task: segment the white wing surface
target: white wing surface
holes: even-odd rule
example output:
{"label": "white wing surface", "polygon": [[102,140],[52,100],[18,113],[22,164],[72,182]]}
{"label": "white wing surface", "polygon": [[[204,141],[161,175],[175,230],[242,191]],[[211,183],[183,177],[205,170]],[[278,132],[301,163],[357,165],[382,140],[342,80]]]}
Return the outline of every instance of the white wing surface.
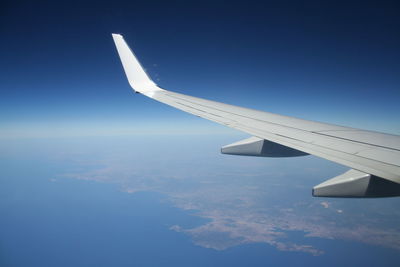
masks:
{"label": "white wing surface", "polygon": [[380,197],[400,195],[400,136],[346,127],[300,119],[226,104],[164,90],[157,86],[147,75],[137,59],[120,34],[112,34],[113,38],[130,85],[137,92],[145,95],[153,99],[181,110],[247,133],[254,137],[221,148],[222,153],[240,155],[245,155],[271,157],[285,157],[312,154],[341,164],[350,167],[350,171],[314,187],[313,196],[348,197]]}

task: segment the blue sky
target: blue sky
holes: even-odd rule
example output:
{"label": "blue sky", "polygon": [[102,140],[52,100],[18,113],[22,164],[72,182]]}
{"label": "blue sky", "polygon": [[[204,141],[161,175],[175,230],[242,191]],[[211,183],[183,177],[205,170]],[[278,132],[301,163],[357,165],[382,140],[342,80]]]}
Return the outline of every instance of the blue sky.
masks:
{"label": "blue sky", "polygon": [[0,21],[1,41],[0,84],[0,137],[32,137],[129,134],[136,133],[175,133],[182,132],[227,133],[232,131],[186,114],[132,93],[126,80],[110,34],[115,31],[123,35],[153,78],[162,87],[174,91],[243,106],[309,119],[399,134],[400,63],[399,6],[396,2],[309,1],[233,2],[214,1],[128,2],[75,1],[39,3],[19,1],[3,4]]}

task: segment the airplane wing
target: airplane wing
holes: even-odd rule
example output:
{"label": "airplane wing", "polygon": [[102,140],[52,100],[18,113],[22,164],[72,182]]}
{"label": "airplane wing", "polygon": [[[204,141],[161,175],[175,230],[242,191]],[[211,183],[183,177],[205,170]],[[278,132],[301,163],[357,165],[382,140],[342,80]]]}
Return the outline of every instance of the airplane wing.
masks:
{"label": "airplane wing", "polygon": [[400,196],[400,136],[334,125],[295,118],[212,101],[164,90],[151,80],[120,34],[112,34],[117,50],[130,85],[135,91],[153,99],[192,114],[250,134],[252,137],[226,146],[221,149],[222,153],[226,154],[268,157],[290,157],[311,154],[350,167],[349,171],[314,187],[313,196],[338,197],[377,197]]}

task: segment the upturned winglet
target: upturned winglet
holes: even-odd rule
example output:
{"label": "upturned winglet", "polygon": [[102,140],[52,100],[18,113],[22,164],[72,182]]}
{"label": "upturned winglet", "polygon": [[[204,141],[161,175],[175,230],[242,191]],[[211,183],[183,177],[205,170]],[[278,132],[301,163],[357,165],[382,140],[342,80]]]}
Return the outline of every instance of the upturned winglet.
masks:
{"label": "upturned winglet", "polygon": [[134,90],[136,92],[147,94],[161,89],[157,87],[157,86],[149,77],[139,62],[134,54],[125,41],[122,35],[113,33],[112,36],[115,44],[127,78],[130,85]]}

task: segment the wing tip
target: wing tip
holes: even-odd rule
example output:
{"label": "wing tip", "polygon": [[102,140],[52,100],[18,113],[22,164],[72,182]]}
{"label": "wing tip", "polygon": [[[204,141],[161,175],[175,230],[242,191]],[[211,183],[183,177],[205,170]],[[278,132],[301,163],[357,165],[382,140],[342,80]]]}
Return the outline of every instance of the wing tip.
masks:
{"label": "wing tip", "polygon": [[136,57],[133,52],[128,45],[121,34],[117,33],[111,33],[115,44],[126,75],[129,83],[133,90],[151,97],[153,96],[155,91],[159,91],[161,90],[153,80],[149,76]]}
{"label": "wing tip", "polygon": [[124,39],[122,34],[116,33],[111,33],[112,36],[114,40],[119,39]]}

